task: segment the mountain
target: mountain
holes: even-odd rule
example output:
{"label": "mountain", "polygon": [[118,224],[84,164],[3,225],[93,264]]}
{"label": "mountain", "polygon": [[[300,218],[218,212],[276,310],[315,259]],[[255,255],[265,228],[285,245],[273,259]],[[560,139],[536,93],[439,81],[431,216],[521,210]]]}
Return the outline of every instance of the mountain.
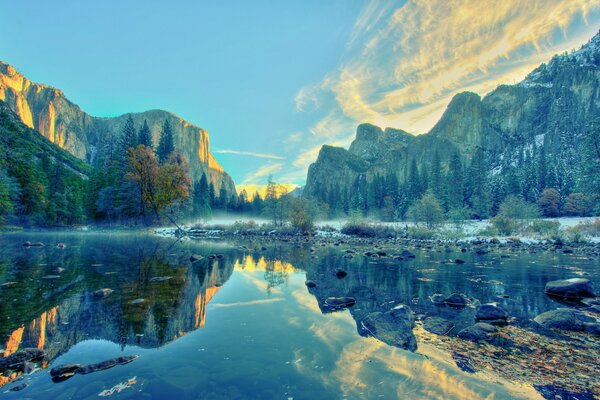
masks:
{"label": "mountain", "polygon": [[209,136],[208,132],[168,112],[160,110],[152,110],[140,113],[133,113],[111,118],[94,117],[85,112],[78,106],[66,98],[62,91],[52,87],[30,81],[10,65],[0,61],[0,98],[18,115],[25,125],[38,131],[46,138],[80,159],[92,163],[101,149],[103,140],[110,140],[120,134],[127,117],[131,115],[138,130],[147,120],[156,147],[162,126],[165,120],[169,120],[173,131],[175,148],[184,154],[189,163],[191,177],[195,182],[205,173],[216,187],[217,193],[223,185],[229,195],[235,194],[235,185],[230,177],[216,160],[209,149]]}
{"label": "mountain", "polygon": [[[585,155],[590,146],[588,141],[591,123],[600,118],[600,32],[577,51],[556,56],[530,73],[523,81],[515,85],[501,85],[484,97],[468,92],[457,94],[450,102],[442,117],[428,133],[416,136],[401,130],[388,128],[384,130],[371,124],[358,125],[355,139],[347,150],[326,145],[322,147],[316,161],[309,168],[304,195],[330,203],[335,199],[347,209],[354,202],[367,209],[371,190],[385,186],[392,175],[404,191],[404,197],[432,188],[437,180],[435,171],[439,171],[447,192],[454,185],[464,185],[464,201],[468,207],[475,207],[474,191],[479,179],[484,186],[481,191],[495,207],[502,197],[511,194],[518,194],[536,202],[544,188],[553,187],[566,195],[585,186]],[[481,176],[477,175],[478,169],[483,169]]]}
{"label": "mountain", "polygon": [[[249,201],[252,201],[257,193],[263,200],[266,196],[267,192],[267,185],[247,184],[241,184],[237,185],[237,189],[238,195],[243,191],[245,191]],[[290,183],[277,183],[276,186],[276,195],[279,199],[279,197],[285,194],[290,194],[294,193],[299,189],[298,185]]]}
{"label": "mountain", "polygon": [[54,144],[34,130],[22,123],[20,118],[11,110],[5,102],[0,101],[0,225],[9,218],[11,223],[26,224],[43,222],[53,224],[71,224],[81,222],[84,218],[84,198],[85,184],[91,173],[92,167]]}

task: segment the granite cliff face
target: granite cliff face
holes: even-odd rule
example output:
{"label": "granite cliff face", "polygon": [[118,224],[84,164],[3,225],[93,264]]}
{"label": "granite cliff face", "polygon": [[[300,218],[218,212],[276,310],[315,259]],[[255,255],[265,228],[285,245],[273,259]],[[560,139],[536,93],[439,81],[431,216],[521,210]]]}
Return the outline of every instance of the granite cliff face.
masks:
{"label": "granite cliff face", "polygon": [[337,185],[345,192],[355,190],[361,180],[371,181],[375,176],[393,172],[401,183],[407,181],[409,168],[414,159],[420,171],[430,170],[435,153],[439,155],[442,168],[448,168],[451,157],[458,153],[464,166],[470,165],[477,150],[483,150],[486,159],[488,177],[501,176],[510,167],[514,168],[543,153],[558,180],[577,179],[584,142],[583,138],[591,122],[600,118],[600,32],[578,51],[555,56],[550,62],[537,68],[517,85],[502,85],[484,97],[467,92],[456,95],[437,124],[428,133],[418,136],[388,128],[384,130],[369,124],[358,125],[355,139],[348,150],[323,145],[316,162],[310,166],[304,195],[324,200],[328,190]]}
{"label": "granite cliff face", "polygon": [[[67,99],[59,89],[32,82],[9,65],[0,61],[0,98],[20,117],[24,124],[38,131],[52,142],[79,158],[91,163],[97,155],[103,138],[119,136],[127,115],[111,118],[103,118],[91,116]],[[185,154],[190,166],[190,174],[193,180],[198,180],[205,172],[218,191],[223,185],[229,195],[235,194],[235,184],[210,152],[208,132],[168,112],[160,110],[152,110],[131,115],[138,129],[147,119],[155,144],[157,144],[163,122],[168,119],[173,129],[175,148]]]}

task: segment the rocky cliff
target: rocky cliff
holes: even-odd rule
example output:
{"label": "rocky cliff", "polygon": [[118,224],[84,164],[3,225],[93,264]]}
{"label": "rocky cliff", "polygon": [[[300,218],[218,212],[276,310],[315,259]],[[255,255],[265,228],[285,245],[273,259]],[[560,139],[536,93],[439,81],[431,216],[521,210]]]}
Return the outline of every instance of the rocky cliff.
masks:
{"label": "rocky cliff", "polygon": [[458,153],[465,168],[471,164],[476,151],[483,150],[488,176],[502,178],[507,170],[520,170],[541,157],[548,160],[548,169],[557,185],[573,184],[581,174],[581,159],[585,144],[584,137],[589,130],[591,122],[600,118],[600,32],[578,51],[555,56],[549,63],[541,65],[517,85],[502,85],[484,97],[468,92],[457,94],[451,101],[442,117],[429,133],[417,136],[389,128],[384,130],[369,124],[358,125],[355,139],[348,150],[323,145],[317,160],[309,169],[304,195],[326,200],[326,193],[335,186],[346,192],[356,190],[361,180],[372,181],[375,176],[393,172],[401,184],[409,179],[409,170],[414,160],[420,172],[430,171],[436,152],[443,169],[449,170],[450,159]]}
{"label": "rocky cliff", "polygon": [[[111,118],[102,118],[89,115],[78,106],[67,99],[59,89],[30,81],[11,66],[0,61],[0,97],[21,119],[26,125],[38,131],[52,142],[79,158],[92,163],[99,150],[102,138],[120,136],[127,115]],[[160,110],[153,110],[131,115],[138,129],[147,119],[155,144],[157,144],[163,122],[168,119],[173,129],[175,148],[185,154],[190,166],[190,174],[193,180],[198,180],[205,172],[218,190],[224,185],[229,195],[236,193],[233,181],[210,152],[208,132],[168,112]]]}

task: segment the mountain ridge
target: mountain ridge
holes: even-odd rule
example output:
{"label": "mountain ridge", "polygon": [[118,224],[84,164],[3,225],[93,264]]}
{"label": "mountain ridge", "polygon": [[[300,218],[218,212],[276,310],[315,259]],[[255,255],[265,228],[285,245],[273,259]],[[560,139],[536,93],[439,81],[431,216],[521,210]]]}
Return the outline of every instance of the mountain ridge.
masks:
{"label": "mountain ridge", "polygon": [[[485,96],[470,92],[461,92],[454,96],[441,117],[428,133],[415,135],[390,128],[382,129],[371,124],[358,124],[355,139],[347,150],[324,145],[314,163],[309,166],[304,195],[326,202],[330,197],[351,197],[363,185],[392,172],[400,184],[410,185],[410,178],[426,178],[436,162],[441,164],[442,171],[449,172],[452,158],[457,154],[464,169],[471,167],[479,156],[486,159],[486,177],[494,183],[506,185],[508,173],[525,174],[524,170],[533,168],[525,164],[536,162],[543,158],[548,160],[548,175],[552,175],[552,181],[562,193],[569,194],[579,185],[583,144],[590,121],[600,118],[600,32],[577,51],[554,56],[550,61],[537,67],[516,85],[500,85]],[[544,187],[523,188],[520,194],[532,201],[537,199]],[[413,161],[418,171],[411,173]],[[365,202],[366,193],[362,193],[360,201]],[[493,187],[487,187],[493,197]],[[346,206],[352,200],[345,198]],[[540,181],[539,186],[547,185]],[[392,131],[400,134],[390,135]]]}
{"label": "mountain ridge", "polygon": [[184,154],[189,162],[191,179],[198,181],[204,172],[218,190],[223,186],[229,196],[236,193],[234,182],[209,150],[209,135],[207,131],[187,121],[168,111],[156,109],[110,117],[101,117],[93,116],[84,111],[75,103],[69,100],[61,90],[51,86],[31,81],[8,63],[0,61],[0,98],[20,117],[24,124],[36,130],[55,144],[88,163],[93,163],[102,146],[102,140],[108,140],[119,135],[127,117],[131,115],[138,129],[146,119],[150,127],[154,144],[157,144],[163,122],[168,119],[173,129],[175,148]]}

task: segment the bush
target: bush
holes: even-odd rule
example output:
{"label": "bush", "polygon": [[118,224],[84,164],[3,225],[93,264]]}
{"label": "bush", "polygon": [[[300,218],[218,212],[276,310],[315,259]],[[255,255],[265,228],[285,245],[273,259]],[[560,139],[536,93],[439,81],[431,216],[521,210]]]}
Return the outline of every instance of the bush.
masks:
{"label": "bush", "polygon": [[412,206],[410,208],[408,212],[410,219],[417,223],[424,223],[427,228],[431,229],[443,222],[444,218],[443,210],[438,200],[432,192],[427,192]]}
{"label": "bush", "polygon": [[560,221],[550,220],[536,220],[531,223],[530,229],[531,231],[540,235],[549,236],[553,236],[559,234],[560,225]]}
{"label": "bush", "polygon": [[314,213],[308,201],[301,198],[291,199],[290,217],[291,226],[304,232],[308,232],[314,230]]}
{"label": "bush", "polygon": [[409,238],[417,240],[431,240],[435,238],[436,234],[436,230],[428,228],[424,226],[412,226],[408,228],[407,234]]}
{"label": "bush", "polygon": [[373,224],[365,221],[349,221],[341,228],[341,233],[348,235],[354,236],[376,238],[391,238],[396,236],[395,230],[389,226]]}
{"label": "bush", "polygon": [[502,215],[498,215],[490,220],[493,227],[497,233],[503,236],[507,236],[513,234],[517,229],[519,225],[517,222],[512,219]]}

